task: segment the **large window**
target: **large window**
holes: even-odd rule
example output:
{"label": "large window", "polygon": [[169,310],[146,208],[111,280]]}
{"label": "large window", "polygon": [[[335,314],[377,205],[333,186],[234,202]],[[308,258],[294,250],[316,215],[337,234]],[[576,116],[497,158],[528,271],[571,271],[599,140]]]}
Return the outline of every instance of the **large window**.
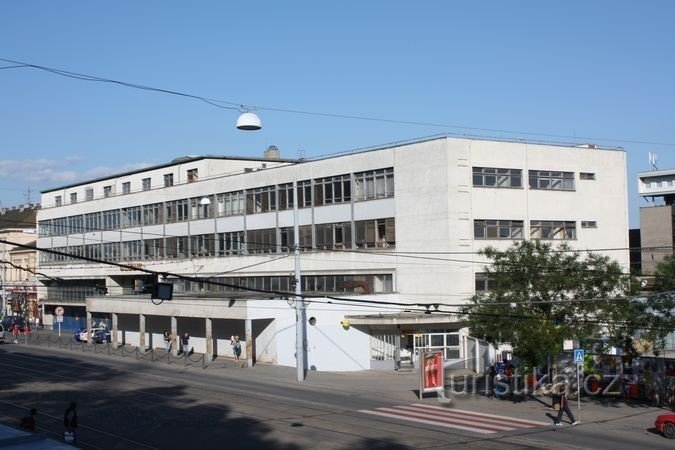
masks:
{"label": "large window", "polygon": [[92,188],[86,188],[85,193],[85,199],[86,201],[90,201],[94,199],[94,189]]}
{"label": "large window", "polygon": [[246,213],[249,214],[262,213],[276,210],[276,190],[275,186],[266,186],[247,190],[246,201]]}
{"label": "large window", "polygon": [[522,188],[522,169],[502,168],[473,167],[473,186],[478,187],[511,188]]}
{"label": "large window", "polygon": [[107,198],[111,196],[112,194],[112,186],[110,185],[108,186],[104,186],[103,189],[103,194],[104,198]]}
{"label": "large window", "polygon": [[84,233],[83,224],[83,215],[77,215],[75,216],[68,216],[68,229],[67,233]]}
{"label": "large window", "polygon": [[[212,200],[207,197],[199,197],[190,199],[190,216],[191,220],[199,219],[203,219],[207,218],[212,217],[211,212],[211,206]],[[202,200],[205,199],[209,199],[208,203]]]}
{"label": "large window", "polygon": [[180,200],[172,201],[165,203],[165,223],[172,223],[186,221],[188,220],[188,199],[182,199]]}
{"label": "large window", "polygon": [[125,194],[129,194],[131,191],[131,183],[129,182],[123,182],[122,185],[122,193]]}
{"label": "large window", "polygon": [[314,206],[318,206],[351,201],[351,183],[349,175],[339,175],[315,180],[314,191]]}
{"label": "large window", "polygon": [[474,239],[523,239],[523,220],[474,220]]}
{"label": "large window", "polygon": [[216,212],[218,217],[230,216],[235,215],[240,215],[244,213],[244,196],[243,191],[238,191],[234,192],[230,192],[216,195],[217,207]]}
{"label": "large window", "polygon": [[164,243],[162,237],[157,239],[146,239],[143,241],[144,245],[144,258],[150,260],[158,260],[163,259],[164,253]]}
{"label": "large window", "polygon": [[573,172],[550,171],[536,170],[529,170],[529,187],[532,189],[553,190],[575,191],[575,181]]}
{"label": "large window", "polygon": [[358,248],[369,248],[378,247],[383,248],[395,245],[395,222],[394,218],[387,218],[385,219],[380,219],[360,221],[355,221],[356,231],[356,243]]}
{"label": "large window", "polygon": [[218,256],[236,255],[242,253],[244,249],[244,234],[243,231],[236,232],[217,233],[217,252]]}
{"label": "large window", "polygon": [[115,230],[120,228],[120,211],[116,209],[114,210],[108,210],[102,212],[102,230]]}
{"label": "large window", "polygon": [[71,193],[70,196],[70,203],[73,204],[77,203],[77,193]]}
{"label": "large window", "polygon": [[107,261],[118,261],[120,258],[120,242],[112,242],[110,243],[103,243],[103,259]]}
{"label": "large window", "polygon": [[165,254],[167,259],[182,259],[187,257],[188,253],[188,244],[189,244],[187,236],[183,236],[179,237],[170,237],[166,238],[165,243]]}
{"label": "large window", "polygon": [[351,222],[344,222],[340,223],[319,224],[315,225],[316,248],[321,249],[352,249],[352,243]]}
{"label": "large window", "polygon": [[247,230],[246,235],[246,247],[249,254],[264,253],[272,253],[277,252],[276,237],[276,231],[273,227],[272,229],[251,230]]}
{"label": "large window", "polygon": [[576,221],[534,221],[534,220],[530,222],[530,238],[534,239],[555,240],[576,239]]}
{"label": "large window", "polygon": [[213,234],[205,234],[192,236],[191,237],[190,255],[193,257],[200,257],[213,256],[215,253],[215,240]]}
{"label": "large window", "polygon": [[94,213],[89,213],[84,215],[85,231],[98,231],[101,227],[101,212],[96,212]]}
{"label": "large window", "polygon": [[354,194],[355,200],[367,200],[394,196],[394,176],[393,167],[384,169],[362,172],[354,174]]}
{"label": "large window", "polygon": [[122,228],[140,226],[142,222],[141,207],[136,205],[135,207],[123,208],[122,211]]}
{"label": "large window", "polygon": [[151,178],[143,178],[142,181],[142,190],[145,191],[150,190],[151,188]]}
{"label": "large window", "polygon": [[142,242],[139,240],[135,240],[133,241],[128,241],[122,242],[122,260],[126,261],[139,260],[143,258],[142,254],[143,248]]}
{"label": "large window", "polygon": [[156,203],[154,204],[145,205],[142,207],[143,215],[143,225],[157,225],[163,223],[163,214],[162,216],[163,204],[161,203]]}
{"label": "large window", "polygon": [[164,187],[168,187],[173,186],[174,183],[173,178],[173,174],[171,173],[167,174],[166,173],[163,177],[164,183]]}

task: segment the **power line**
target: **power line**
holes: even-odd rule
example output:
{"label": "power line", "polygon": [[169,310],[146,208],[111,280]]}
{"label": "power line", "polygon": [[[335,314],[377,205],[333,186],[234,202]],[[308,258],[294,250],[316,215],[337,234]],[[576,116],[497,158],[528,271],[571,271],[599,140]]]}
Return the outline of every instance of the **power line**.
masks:
{"label": "power line", "polygon": [[248,109],[323,117],[406,125],[431,127],[447,129],[466,130],[473,132],[486,132],[560,139],[613,142],[665,146],[675,146],[675,143],[585,136],[577,136],[520,131],[494,128],[461,126],[460,125],[429,122],[389,119],[373,117],[312,111],[260,106],[245,106],[241,103],[216,99],[170,90],[158,88],[95,76],[2,58],[0,60],[14,65],[0,68],[5,69],[30,68],[44,71],[54,74],[79,80],[97,82],[109,83],[131,88],[152,91],[185,97],[199,100],[215,107],[243,112]]}

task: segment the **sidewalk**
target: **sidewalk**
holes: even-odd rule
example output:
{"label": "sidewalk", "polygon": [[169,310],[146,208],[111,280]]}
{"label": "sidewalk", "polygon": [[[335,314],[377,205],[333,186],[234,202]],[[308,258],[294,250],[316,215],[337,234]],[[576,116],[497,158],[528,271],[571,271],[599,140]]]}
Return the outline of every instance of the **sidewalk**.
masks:
{"label": "sidewalk", "polygon": [[[422,403],[479,412],[553,423],[546,413],[556,415],[557,411],[553,411],[551,397],[543,395],[530,395],[523,401],[504,400],[487,398],[483,393],[460,393],[461,388],[450,389],[449,376],[454,375],[461,377],[466,375],[465,371],[446,371],[446,392],[451,404],[446,405],[434,394],[428,394],[421,400],[418,395],[420,384],[419,371],[402,372],[359,371],[355,372],[328,372],[308,371],[304,381],[297,382],[297,368],[256,363],[253,368],[246,368],[246,360],[236,362],[233,358],[219,356],[205,367],[194,365],[185,367],[181,358],[173,359],[170,365],[165,359],[152,362],[149,358],[137,359],[131,357],[123,358],[131,364],[150,364],[156,368],[164,367],[168,370],[189,371],[202,371],[206,374],[229,379],[244,376],[248,379],[283,384],[307,390],[319,390],[338,394],[362,396],[380,401],[384,404],[399,405]],[[627,403],[617,397],[581,397],[581,423],[609,421],[633,416],[647,428],[653,426],[653,417],[661,413],[670,412],[670,408],[659,408],[636,402]],[[55,341],[58,332],[50,330],[40,330],[35,332],[28,345],[46,348],[48,335]],[[87,354],[99,358],[120,358],[119,355],[109,355],[103,351],[96,352],[89,350]],[[576,396],[570,399],[570,406],[575,416],[579,416]],[[79,343],[75,349],[51,347],[54,352],[69,352],[80,351]],[[62,331],[61,341],[72,340],[72,333]],[[204,357],[200,354],[194,354],[189,361]],[[23,335],[17,344],[8,345],[25,345]],[[164,349],[157,349],[157,354],[165,354]]]}

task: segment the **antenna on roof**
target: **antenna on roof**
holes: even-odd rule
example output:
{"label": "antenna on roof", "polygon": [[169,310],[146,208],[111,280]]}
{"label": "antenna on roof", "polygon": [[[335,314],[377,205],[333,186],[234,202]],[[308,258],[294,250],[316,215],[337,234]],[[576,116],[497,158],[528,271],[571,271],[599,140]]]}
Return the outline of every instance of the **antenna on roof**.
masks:
{"label": "antenna on roof", "polygon": [[649,164],[650,164],[653,171],[659,170],[658,169],[656,165],[657,159],[657,154],[655,153],[649,152]]}

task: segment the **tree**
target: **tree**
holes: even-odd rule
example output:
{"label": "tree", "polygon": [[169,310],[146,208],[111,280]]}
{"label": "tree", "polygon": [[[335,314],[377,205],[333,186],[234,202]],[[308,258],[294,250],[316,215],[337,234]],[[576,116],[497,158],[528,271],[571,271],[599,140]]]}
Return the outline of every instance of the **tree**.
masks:
{"label": "tree", "polygon": [[[548,243],[535,240],[518,242],[504,252],[491,246],[481,251],[481,255],[491,260],[491,264],[485,267],[485,272],[490,284],[490,289],[475,294],[467,304],[459,310],[474,336],[481,337],[494,344],[510,344],[515,354],[527,364],[540,367],[545,362],[547,355],[557,355],[562,349],[563,339],[578,338],[583,346],[606,334],[608,320],[625,325],[625,314],[630,314],[635,302],[628,301],[624,295],[628,293],[630,285],[629,276],[623,272],[619,263],[605,256],[574,251],[564,242],[556,250]],[[622,336],[628,330],[624,328],[615,330]]]}

